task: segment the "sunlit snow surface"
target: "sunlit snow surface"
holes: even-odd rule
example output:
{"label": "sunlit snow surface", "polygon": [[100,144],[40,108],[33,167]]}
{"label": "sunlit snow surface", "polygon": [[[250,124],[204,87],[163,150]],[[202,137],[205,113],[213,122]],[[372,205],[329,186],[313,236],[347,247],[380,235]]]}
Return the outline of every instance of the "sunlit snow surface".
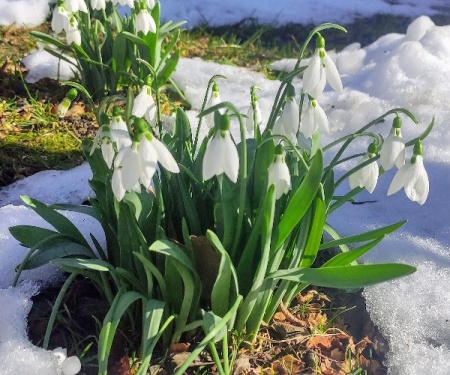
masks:
{"label": "sunlit snow surface", "polygon": [[[387,359],[391,375],[421,375],[425,373],[448,375],[448,358],[450,354],[450,291],[450,230],[448,189],[450,185],[450,136],[448,131],[450,90],[450,26],[436,27],[428,17],[421,17],[410,26],[406,35],[396,34],[386,35],[365,49],[353,44],[333,57],[343,75],[344,93],[339,95],[328,90],[318,101],[329,115],[331,132],[323,137],[324,144],[337,137],[354,131],[391,108],[403,106],[411,110],[419,120],[418,126],[405,119],[403,129],[404,139],[409,140],[424,130],[434,114],[436,122],[433,132],[424,143],[424,158],[430,181],[430,196],[423,207],[409,201],[402,191],[390,197],[386,197],[386,192],[395,171],[390,171],[383,176],[373,194],[362,193],[357,199],[371,203],[356,205],[346,204],[328,219],[343,234],[353,234],[408,218],[409,222],[398,232],[388,237],[365,258],[367,262],[398,261],[418,265],[418,271],[413,276],[364,290],[372,318],[389,340],[391,350]],[[22,283],[19,289],[9,289],[14,267],[26,253],[10,236],[7,227],[17,224],[42,225],[42,221],[31,211],[19,205],[19,194],[27,194],[50,203],[63,202],[81,203],[90,193],[87,183],[90,173],[86,165],[68,172],[42,172],[0,191],[0,252],[0,325],[0,374],[16,374],[51,375],[56,374],[54,359],[49,353],[33,346],[27,341],[25,317],[30,307],[29,297],[36,292],[36,283]],[[197,122],[196,113],[202,101],[207,81],[213,74],[224,74],[228,79],[219,81],[222,100],[231,101],[245,113],[249,105],[249,87],[255,84],[264,89],[259,93],[262,110],[267,117],[278,84],[246,69],[220,65],[195,59],[183,59],[173,78],[192,104],[193,109],[189,114],[194,126]],[[91,231],[98,237],[100,230],[81,216],[71,214],[71,219],[87,234]],[[29,280],[47,282],[48,271],[37,270],[26,275]],[[385,123],[377,126],[376,131],[387,136],[392,116]],[[278,68],[293,66],[293,61],[282,61],[273,65]],[[360,142],[350,150],[362,152],[368,143]],[[346,181],[341,188],[341,193],[348,191]],[[343,166],[338,173],[342,173],[349,166]]]}

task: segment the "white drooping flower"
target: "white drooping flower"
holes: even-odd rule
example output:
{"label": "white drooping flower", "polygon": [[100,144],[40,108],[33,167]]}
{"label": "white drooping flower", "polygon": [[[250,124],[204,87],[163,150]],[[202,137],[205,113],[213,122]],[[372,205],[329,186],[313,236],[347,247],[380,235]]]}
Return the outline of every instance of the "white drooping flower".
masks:
{"label": "white drooping flower", "polygon": [[134,100],[132,111],[132,115],[141,118],[145,116],[148,121],[156,117],[156,105],[152,96],[151,91],[151,87],[148,85],[143,85],[139,93]]}
{"label": "white drooping flower", "polygon": [[74,13],[80,11],[87,13],[88,13],[88,10],[86,4],[84,0],[64,0],[64,4],[65,8],[68,12]]}
{"label": "white drooping flower", "polygon": [[276,199],[278,199],[289,191],[291,184],[291,179],[289,169],[285,161],[283,150],[281,145],[277,145],[275,152],[274,160],[269,167],[268,172],[268,188],[273,184],[275,185],[275,189]]}
{"label": "white drooping flower", "polygon": [[67,31],[69,28],[70,19],[70,15],[66,10],[62,4],[61,6],[57,6],[53,13],[52,17],[51,26],[52,30],[57,34],[61,33],[63,31]]}
{"label": "white drooping flower", "polygon": [[383,169],[386,171],[390,169],[395,165],[400,168],[404,165],[405,161],[405,145],[403,139],[401,135],[401,119],[398,117],[396,117],[393,124],[390,135],[386,139],[383,144],[380,151],[380,163]]}
{"label": "white drooping flower", "polygon": [[[289,141],[293,143],[291,144],[296,144],[297,140],[296,134],[292,133],[289,131],[285,129],[281,116],[276,119],[272,131],[272,135],[276,136],[280,135],[284,136],[289,139]],[[278,137],[275,139],[279,139]]]}
{"label": "white drooping flower", "polygon": [[214,176],[218,176],[225,173],[232,182],[236,182],[238,178],[239,164],[239,159],[238,152],[230,134],[229,127],[229,117],[226,115],[221,115],[221,123],[213,136],[209,141],[203,158],[202,171],[204,180],[208,180]]}
{"label": "white drooping flower", "polygon": [[322,93],[325,87],[327,81],[334,90],[340,94],[343,90],[342,83],[337,69],[333,61],[327,54],[325,50],[325,39],[318,33],[316,41],[316,48],[307,68],[305,70],[303,76],[303,91],[305,92],[314,98],[318,98]]}
{"label": "white drooping flower", "polygon": [[76,45],[81,45],[81,34],[79,29],[78,28],[78,22],[74,16],[72,16],[70,20],[68,29],[66,31],[66,41],[69,46],[73,43]]}
{"label": "white drooping flower", "polygon": [[61,372],[61,375],[74,375],[78,374],[81,370],[81,363],[78,357],[74,356],[67,357],[67,350],[61,347],[57,347],[59,348],[54,349],[52,353],[56,356],[57,360],[58,366]]}
{"label": "white drooping flower", "polygon": [[[212,92],[211,96],[205,107],[205,111],[206,110],[212,107],[221,103],[221,100],[217,83],[213,84]],[[205,116],[205,121],[209,129],[213,128],[214,126],[214,112],[211,113]],[[224,109],[223,108],[219,110],[219,113],[223,114],[224,113]]]}
{"label": "white drooping flower", "polygon": [[[364,188],[371,194],[374,190],[378,181],[379,173],[379,169],[376,159],[368,164],[351,174],[349,178],[349,185],[351,189],[359,187]],[[357,167],[364,163],[376,155],[376,147],[373,143],[368,147],[368,151],[358,163]]]}
{"label": "white drooping flower", "polygon": [[310,98],[308,105],[304,113],[300,123],[300,130],[306,138],[310,138],[318,127],[320,131],[329,132],[329,124],[328,119],[324,111],[314,98]]}
{"label": "white drooping flower", "polygon": [[96,148],[100,147],[102,154],[104,160],[108,167],[108,168],[112,168],[112,164],[115,154],[115,152],[112,140],[111,132],[109,126],[104,125],[99,128],[94,138],[93,143],[90,152],[90,156],[92,156]]}
{"label": "white drooping flower", "polygon": [[131,146],[132,141],[129,135],[128,129],[126,123],[118,113],[114,114],[114,109],[113,111],[113,115],[110,126],[111,139],[116,145],[118,151],[124,147],[127,147]]}
{"label": "white drooping flower", "polygon": [[90,2],[92,9],[97,10],[102,10],[106,8],[106,1],[110,1],[108,0],[90,0]]}
{"label": "white drooping flower", "polygon": [[156,33],[156,24],[154,20],[150,14],[147,9],[141,9],[136,17],[135,24],[135,25],[136,32],[141,32],[144,34],[148,34],[149,32]]}
{"label": "white drooping flower", "polygon": [[411,201],[415,201],[422,205],[424,204],[427,199],[429,192],[429,179],[423,163],[422,149],[422,145],[419,140],[414,147],[414,154],[410,161],[405,164],[398,170],[391,183],[387,193],[388,196],[397,192],[402,188],[404,188],[405,194]]}
{"label": "white drooping flower", "polygon": [[290,135],[294,135],[294,139],[295,138],[299,128],[299,107],[296,101],[294,96],[290,96],[286,101],[281,116],[281,121],[284,129],[286,133]]}
{"label": "white drooping flower", "polygon": [[140,192],[140,184],[148,188],[157,169],[158,161],[163,167],[171,172],[175,173],[179,173],[179,168],[175,160],[170,152],[164,144],[151,134],[148,128],[149,124],[142,119],[136,118],[135,123],[139,136],[139,140],[134,142],[130,146],[121,148],[114,161],[114,170],[112,178],[112,189],[115,196],[118,201],[122,200],[126,192],[135,191]]}
{"label": "white drooping flower", "polygon": [[153,9],[155,5],[155,1],[153,0],[146,0],[146,4],[149,9]]}
{"label": "white drooping flower", "polygon": [[247,116],[246,123],[247,131],[250,133],[254,131],[254,125],[255,127],[254,121],[256,118],[256,124],[259,126],[262,122],[262,114],[260,109],[258,100],[255,100],[254,103],[249,108],[247,112]]}

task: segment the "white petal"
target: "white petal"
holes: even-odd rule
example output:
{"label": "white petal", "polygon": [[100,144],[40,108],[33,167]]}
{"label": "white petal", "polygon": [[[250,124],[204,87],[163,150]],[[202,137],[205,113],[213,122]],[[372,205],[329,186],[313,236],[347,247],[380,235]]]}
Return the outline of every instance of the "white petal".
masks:
{"label": "white petal", "polygon": [[281,116],[281,120],[284,128],[288,133],[292,133],[296,134],[299,128],[299,108],[294,98],[286,102]]}
{"label": "white petal", "polygon": [[74,375],[78,374],[81,370],[81,363],[78,357],[74,356],[70,356],[72,357],[69,357],[63,362],[61,367],[63,375]]}
{"label": "white petal", "polygon": [[343,87],[339,73],[334,63],[330,57],[325,53],[325,55],[323,59],[324,60],[325,68],[326,78],[330,85],[336,92],[341,93],[343,92]]}
{"label": "white petal", "polygon": [[323,109],[318,105],[320,104],[316,104],[315,111],[315,121],[321,131],[323,131],[327,133],[329,132],[329,124],[328,119]]}
{"label": "white petal", "polygon": [[227,132],[225,138],[223,138],[224,150],[222,161],[223,170],[224,172],[232,182],[236,182],[238,178],[239,166],[239,159],[238,152],[234,143],[230,136],[229,132]]}
{"label": "white petal", "polygon": [[123,153],[122,170],[122,183],[124,188],[129,192],[135,184],[139,181],[140,173],[140,168],[141,168],[139,160],[139,156],[137,151],[133,146],[131,149],[129,148],[122,149],[126,151]]}
{"label": "white petal", "polygon": [[406,182],[405,180],[410,164],[405,164],[398,170],[393,179],[389,187],[387,194],[388,196],[393,194],[397,192],[402,188],[404,187]]}
{"label": "white petal", "polygon": [[380,151],[380,163],[384,170],[386,171],[390,169],[396,164],[399,169],[404,163],[405,155],[405,146],[403,142],[402,138],[394,135],[389,135],[386,139]]}
{"label": "white petal", "polygon": [[[208,109],[216,105],[221,103],[221,101],[219,93],[213,93],[206,106],[205,105],[205,109]],[[214,127],[214,112],[205,116],[205,121],[207,125],[210,129]],[[220,110],[221,114],[224,110]]]}
{"label": "white petal", "polygon": [[316,128],[314,108],[311,106],[309,104],[303,115],[300,125],[300,129],[303,134],[306,138],[310,138],[313,134]]}
{"label": "white petal", "polygon": [[132,111],[132,115],[133,115],[137,117],[143,117],[148,109],[154,105],[154,101],[151,94],[151,90],[149,86],[145,85],[144,85],[141,90],[139,94],[135,98]]}
{"label": "white petal", "polygon": [[103,141],[101,147],[102,154],[103,158],[109,169],[111,169],[112,164],[115,154],[113,146],[111,142],[107,141]]}
{"label": "white petal", "polygon": [[147,188],[150,184],[157,167],[158,156],[157,152],[153,146],[153,141],[149,141],[143,133],[140,139],[139,153],[140,175],[140,179],[143,185]]}
{"label": "white petal", "polygon": [[171,172],[176,173],[180,172],[178,165],[173,156],[164,144],[154,137],[153,138],[151,142],[157,154],[158,161],[163,167]]}
{"label": "white petal", "polygon": [[203,158],[202,169],[203,178],[205,181],[211,178],[216,175],[220,175],[223,171],[222,164],[222,160],[224,156],[224,150],[222,146],[222,140],[220,134],[215,134],[211,140],[208,143],[206,151]]}
{"label": "white petal", "polygon": [[[365,174],[365,172],[364,168],[362,168],[351,174],[349,178],[349,185],[351,189],[364,186],[364,182],[367,177]],[[368,159],[366,155],[364,157],[359,160],[361,161],[358,161],[357,166],[358,166]]]}
{"label": "white petal", "polygon": [[320,56],[318,51],[316,51],[310,61],[308,66],[305,70],[303,76],[303,91],[311,95],[311,93],[317,85],[320,80],[321,70],[322,69],[321,64]]}
{"label": "white petal", "polygon": [[366,178],[364,182],[364,185],[366,189],[369,193],[372,193],[377,185],[377,181],[379,176],[379,169],[376,161],[375,161],[364,167],[367,171],[368,173]]}
{"label": "white petal", "polygon": [[287,193],[289,191],[291,180],[289,170],[285,162],[282,162],[277,156],[277,160],[269,166],[268,173],[268,188],[273,184],[275,184],[276,199],[279,199],[282,195]]}
{"label": "white petal", "polygon": [[120,166],[119,168],[115,168],[112,177],[112,179],[111,184],[113,193],[117,201],[121,201],[123,198],[126,192],[125,188],[123,187],[122,180],[122,174]]}

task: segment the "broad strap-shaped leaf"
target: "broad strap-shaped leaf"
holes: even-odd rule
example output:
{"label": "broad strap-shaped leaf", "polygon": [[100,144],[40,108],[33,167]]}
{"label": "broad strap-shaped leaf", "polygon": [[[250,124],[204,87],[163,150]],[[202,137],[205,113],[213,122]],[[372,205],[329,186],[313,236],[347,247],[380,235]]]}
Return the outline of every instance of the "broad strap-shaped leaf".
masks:
{"label": "broad strap-shaped leaf", "polygon": [[412,274],[417,268],[405,264],[391,263],[385,264],[373,264],[353,265],[330,267],[299,269],[282,270],[275,272],[268,276],[270,278],[281,279],[318,286],[334,288],[351,289],[357,289],[387,281]]}
{"label": "broad strap-shaped leaf", "polygon": [[44,228],[28,225],[18,225],[9,228],[11,235],[25,247],[32,248],[49,237],[56,235],[58,235],[58,232]]}
{"label": "broad strap-shaped leaf", "polygon": [[375,246],[385,237],[382,236],[358,248],[355,248],[348,251],[336,255],[322,265],[324,267],[339,266],[350,265]]}
{"label": "broad strap-shaped leaf", "polygon": [[320,246],[319,250],[321,250],[345,244],[361,242],[370,241],[380,237],[388,234],[402,227],[402,226],[408,221],[404,220],[391,225],[380,228],[360,234],[346,237],[324,243]]}
{"label": "broad strap-shaped leaf", "polygon": [[24,195],[20,196],[24,202],[40,216],[62,234],[68,235],[74,238],[74,242],[75,241],[89,249],[90,247],[86,240],[81,233],[73,223],[63,215],[58,212],[54,209],[37,200]]}

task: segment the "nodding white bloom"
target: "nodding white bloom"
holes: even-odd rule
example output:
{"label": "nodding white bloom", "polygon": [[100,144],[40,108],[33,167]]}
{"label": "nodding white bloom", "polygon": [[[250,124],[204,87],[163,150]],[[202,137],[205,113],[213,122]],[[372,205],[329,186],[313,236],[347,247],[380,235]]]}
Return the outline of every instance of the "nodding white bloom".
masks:
{"label": "nodding white bloom", "polygon": [[262,115],[257,98],[252,104],[248,110],[247,113],[246,126],[249,133],[253,132],[255,124],[254,123],[254,119],[256,119],[256,124],[259,126],[262,122]]}
{"label": "nodding white bloom", "polygon": [[324,111],[317,102],[314,98],[310,98],[307,108],[304,113],[302,119],[300,123],[300,130],[306,138],[310,138],[318,127],[322,131],[329,133],[329,124],[328,119]]}
{"label": "nodding white bloom", "polygon": [[58,5],[54,11],[53,14],[51,23],[51,27],[53,31],[57,34],[61,33],[63,31],[67,31],[69,28],[70,18],[70,14],[66,10],[63,5]]}
{"label": "nodding white bloom", "polygon": [[343,90],[342,83],[337,69],[333,61],[327,54],[325,50],[325,39],[317,32],[316,45],[316,49],[310,61],[308,66],[305,70],[303,76],[303,91],[305,92],[314,98],[318,98],[322,93],[325,87],[327,81],[334,90],[340,94]]}
{"label": "nodding white bloom", "polygon": [[405,161],[405,145],[401,133],[401,120],[399,117],[395,117],[390,134],[385,140],[380,151],[380,163],[384,170],[386,171],[390,169],[395,165],[400,168],[404,165]]}
{"label": "nodding white bloom", "polygon": [[92,9],[97,10],[101,10],[106,8],[106,1],[110,1],[108,0],[90,0],[90,2]]}
{"label": "nodding white bloom", "polygon": [[81,370],[81,363],[78,357],[74,356],[67,357],[67,350],[61,347],[57,347],[59,348],[54,349],[52,353],[56,356],[58,365],[61,371],[61,375],[74,375],[78,374]]}
{"label": "nodding white bloom", "polygon": [[115,155],[115,152],[112,139],[112,135],[109,126],[104,125],[99,128],[94,138],[93,143],[90,151],[90,155],[92,156],[96,148],[100,145],[101,150],[103,158],[109,169],[112,167],[112,163]]}
{"label": "nodding white bloom", "polygon": [[[376,159],[370,163],[366,165],[352,174],[349,178],[349,184],[351,189],[358,187],[365,188],[369,193],[373,192],[376,186],[379,175],[379,168]],[[358,162],[357,167],[376,155],[376,147],[373,143],[369,146],[368,151],[364,157]]]}
{"label": "nodding white bloom", "polygon": [[402,188],[404,188],[405,194],[411,201],[415,201],[422,205],[424,204],[427,199],[429,191],[429,181],[428,176],[423,164],[422,147],[420,139],[414,146],[414,154],[410,161],[405,164],[398,170],[391,183],[387,193],[388,196],[397,192]]}
{"label": "nodding white bloom", "polygon": [[78,28],[78,22],[74,16],[72,16],[70,21],[68,30],[66,30],[66,40],[67,44],[71,45],[73,43],[77,45],[81,45],[81,34]]}
{"label": "nodding white bloom", "polygon": [[294,96],[296,92],[288,93],[287,99],[282,112],[281,117],[282,124],[284,129],[287,133],[296,135],[298,131],[299,127],[299,107],[296,101]]}
{"label": "nodding white bloom", "polygon": [[134,8],[134,0],[112,0],[113,5],[117,5],[118,4],[123,6],[127,5],[131,8]]}
{"label": "nodding white bloom", "polygon": [[146,118],[149,117],[149,118],[156,117],[156,105],[152,96],[151,89],[150,85],[145,84],[142,88],[140,92],[134,100],[132,111],[132,115],[141,118],[145,116]]}
{"label": "nodding white bloom", "polygon": [[80,11],[87,13],[88,13],[88,10],[86,4],[84,0],[64,0],[64,5],[68,12],[74,13]]}
{"label": "nodding white bloom", "polygon": [[132,141],[129,135],[128,129],[126,124],[118,112],[118,107],[117,110],[113,109],[113,115],[110,126],[111,139],[116,145],[118,151],[124,147],[131,147]]}
{"label": "nodding white bloom", "polygon": [[273,184],[275,185],[275,189],[276,199],[279,199],[283,194],[287,194],[290,188],[291,184],[291,178],[288,166],[285,162],[285,158],[282,146],[281,145],[277,145],[275,152],[274,160],[269,167],[268,172],[268,188]]}
{"label": "nodding white bloom", "polygon": [[140,183],[148,188],[156,171],[158,162],[165,168],[171,172],[175,173],[179,173],[179,168],[174,158],[164,144],[154,137],[148,129],[148,124],[142,119],[136,118],[135,123],[139,136],[139,140],[134,142],[130,146],[121,148],[114,161],[114,170],[112,178],[112,189],[115,196],[118,201],[122,200],[126,191],[140,191]]}
{"label": "nodding white bloom", "polygon": [[212,138],[209,140],[206,151],[203,158],[202,171],[204,180],[208,180],[214,176],[218,176],[225,173],[232,182],[236,182],[238,178],[239,164],[239,158],[236,146],[231,138],[229,128],[229,118],[226,114],[221,116],[221,120],[218,128]]}
{"label": "nodding white bloom", "polygon": [[291,143],[295,144],[297,143],[297,138],[295,133],[293,133],[285,128],[281,116],[276,119],[272,130],[272,134],[275,136],[278,135],[282,135],[288,138]]}
{"label": "nodding white bloom", "polygon": [[156,25],[154,20],[150,14],[147,9],[143,8],[144,9],[141,8],[137,16],[136,15],[135,26],[136,32],[141,32],[145,34],[148,34],[149,32],[156,33]]}
{"label": "nodding white bloom", "polygon": [[[214,82],[211,96],[205,107],[205,110],[221,103],[221,99],[220,97],[218,84]],[[214,112],[205,116],[205,121],[209,129],[213,128],[214,126]],[[224,110],[223,108],[219,110],[219,113],[224,114]]]}

